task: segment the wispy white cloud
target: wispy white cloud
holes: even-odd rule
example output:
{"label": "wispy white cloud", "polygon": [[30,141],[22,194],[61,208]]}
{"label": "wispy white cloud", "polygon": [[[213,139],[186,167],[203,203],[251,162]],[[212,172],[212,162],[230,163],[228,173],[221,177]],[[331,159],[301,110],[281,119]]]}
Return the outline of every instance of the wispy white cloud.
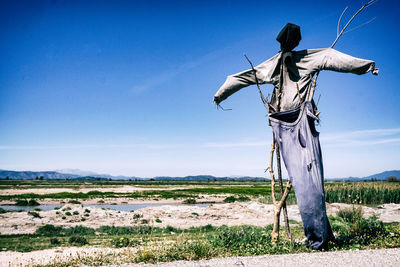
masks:
{"label": "wispy white cloud", "polygon": [[230,52],[230,48],[226,48],[222,49],[216,50],[204,55],[192,60],[183,62],[179,66],[165,70],[165,68],[155,73],[146,79],[133,86],[132,91],[135,93],[140,93],[161,85],[177,76],[178,75],[184,72],[199,66],[213,60],[214,59],[222,56]]}
{"label": "wispy white cloud", "polygon": [[328,146],[367,146],[385,144],[400,144],[400,128],[387,128],[385,129],[381,129],[361,130],[348,132],[344,132],[330,133],[321,135],[321,142]]}
{"label": "wispy white cloud", "polygon": [[[257,147],[261,147],[270,146],[269,137],[268,140],[243,141],[233,142],[220,142],[194,143],[187,143],[183,144],[175,143],[137,143],[115,144],[79,144],[57,145],[0,145],[0,150],[51,150],[74,149],[134,149],[136,148],[158,150],[176,149],[195,148],[213,148],[217,149],[234,148]],[[358,146],[365,146],[389,144],[400,144],[400,128],[389,128],[387,129],[382,129],[362,130],[346,132],[341,132],[321,134],[321,141],[325,147]]]}

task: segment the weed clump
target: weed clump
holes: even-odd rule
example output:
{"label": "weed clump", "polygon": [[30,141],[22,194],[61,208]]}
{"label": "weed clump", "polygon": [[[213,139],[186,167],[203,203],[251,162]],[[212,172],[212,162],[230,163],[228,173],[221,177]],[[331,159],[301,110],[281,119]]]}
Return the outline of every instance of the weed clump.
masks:
{"label": "weed clump", "polygon": [[340,209],[337,214],[337,216],[338,216],[344,220],[346,222],[354,223],[362,218],[363,214],[363,210],[361,206],[356,207],[352,206],[354,207],[348,208]]}
{"label": "weed clump", "polygon": [[51,224],[47,224],[43,226],[40,226],[36,229],[35,233],[38,235],[49,236],[56,236],[61,234],[63,230],[63,227],[59,226],[55,226]]}
{"label": "weed clump", "polygon": [[192,198],[188,198],[184,200],[183,203],[184,204],[196,204],[197,203],[196,199]]}
{"label": "weed clump", "polygon": [[233,196],[228,196],[230,197],[226,197],[223,201],[223,202],[228,203],[232,203],[236,201],[236,198]]}
{"label": "weed clump", "polygon": [[35,218],[42,218],[38,212],[32,211],[28,211],[28,214],[34,217]]}
{"label": "weed clump", "polygon": [[129,238],[125,237],[121,237],[119,238],[113,239],[112,242],[113,246],[117,247],[118,248],[126,247],[129,246],[130,242]]}
{"label": "weed clump", "polygon": [[60,245],[61,243],[59,239],[57,238],[51,238],[50,240],[50,244],[53,245]]}
{"label": "weed clump", "polygon": [[25,199],[18,199],[15,204],[17,206],[38,206],[41,204],[38,202],[34,199],[27,200]]}
{"label": "weed clump", "polygon": [[88,244],[88,243],[87,239],[81,236],[71,236],[68,241],[70,244],[75,245],[80,245],[80,246]]}

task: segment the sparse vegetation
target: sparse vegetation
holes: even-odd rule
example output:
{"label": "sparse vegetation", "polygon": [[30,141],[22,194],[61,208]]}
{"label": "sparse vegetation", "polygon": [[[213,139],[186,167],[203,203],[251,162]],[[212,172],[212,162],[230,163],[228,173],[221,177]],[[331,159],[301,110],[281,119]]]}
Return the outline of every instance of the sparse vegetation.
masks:
{"label": "sparse vegetation", "polygon": [[185,199],[183,202],[183,204],[196,204],[197,203],[196,199],[192,198],[187,198],[189,199]]}
{"label": "sparse vegetation", "polygon": [[88,244],[88,242],[86,238],[81,236],[71,236],[68,241],[70,244],[75,245],[81,246],[84,245]]}
{"label": "sparse vegetation", "polygon": [[35,218],[42,218],[38,212],[32,211],[28,211],[28,214],[34,217]]}
{"label": "sparse vegetation", "polygon": [[15,204],[17,206],[38,206],[41,204],[38,202],[34,199],[26,200],[28,199],[18,199]]}

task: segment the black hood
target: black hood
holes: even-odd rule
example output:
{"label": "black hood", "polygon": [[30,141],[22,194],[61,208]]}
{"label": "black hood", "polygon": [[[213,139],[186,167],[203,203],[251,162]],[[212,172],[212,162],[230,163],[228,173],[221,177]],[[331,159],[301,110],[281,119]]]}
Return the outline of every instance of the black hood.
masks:
{"label": "black hood", "polygon": [[281,30],[276,39],[281,45],[281,51],[284,52],[288,52],[294,49],[299,43],[301,39],[300,26],[291,23],[287,23],[285,27]]}

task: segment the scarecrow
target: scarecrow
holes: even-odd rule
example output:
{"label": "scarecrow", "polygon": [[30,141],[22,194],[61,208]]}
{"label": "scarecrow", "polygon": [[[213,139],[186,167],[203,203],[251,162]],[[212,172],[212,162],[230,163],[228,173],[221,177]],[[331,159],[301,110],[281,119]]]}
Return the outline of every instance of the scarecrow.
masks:
{"label": "scarecrow", "polygon": [[269,122],[273,130],[274,141],[278,146],[289,176],[289,180],[294,189],[304,228],[304,232],[307,239],[307,244],[314,249],[321,249],[326,247],[329,241],[334,240],[334,236],[326,214],[326,209],[324,191],[324,180],[322,158],[318,132],[315,127],[315,121],[319,121],[317,108],[313,100],[313,95],[315,88],[315,80],[320,70],[328,70],[361,75],[370,72],[375,75],[378,73],[374,61],[356,58],[338,51],[332,48],[316,49],[310,49],[298,51],[293,50],[299,43],[301,39],[300,26],[289,23],[280,32],[276,38],[280,45],[280,52],[271,58],[257,66],[233,75],[228,76],[225,82],[214,96],[214,101],[217,105],[242,88],[255,84],[272,84],[274,88],[272,96],[270,100],[263,97],[260,91],[263,100],[268,110]]}

